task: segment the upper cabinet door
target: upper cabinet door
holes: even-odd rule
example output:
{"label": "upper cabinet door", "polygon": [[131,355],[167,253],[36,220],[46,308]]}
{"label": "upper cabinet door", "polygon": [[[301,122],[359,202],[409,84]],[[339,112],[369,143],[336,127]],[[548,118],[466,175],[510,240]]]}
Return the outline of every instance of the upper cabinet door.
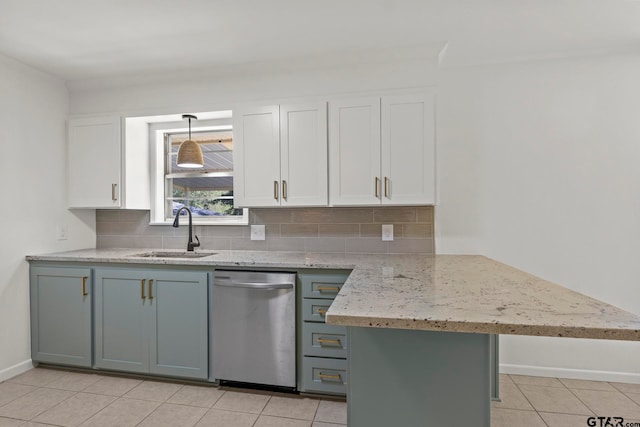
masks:
{"label": "upper cabinet door", "polygon": [[330,205],[375,205],[380,204],[380,192],[381,188],[380,173],[380,97],[364,97],[352,99],[345,99],[329,102],[329,148],[330,170]]}
{"label": "upper cabinet door", "polygon": [[383,96],[381,105],[382,187],[382,204],[435,204],[435,140],[434,119],[435,99],[433,94],[419,93],[406,95]]}
{"label": "upper cabinet door", "polygon": [[72,208],[117,208],[121,206],[121,143],[122,133],[121,118],[116,116],[70,119],[68,125],[68,206]]}
{"label": "upper cabinet door", "polygon": [[234,145],[233,157],[234,167],[234,206],[239,207],[267,207],[280,205],[281,190],[280,185],[280,146],[279,123],[279,106],[268,106],[266,107],[237,109],[233,110],[233,123]]}
{"label": "upper cabinet door", "polygon": [[327,108],[325,102],[305,104],[280,106],[280,133],[281,199],[281,206],[326,206],[328,202],[327,135]]}

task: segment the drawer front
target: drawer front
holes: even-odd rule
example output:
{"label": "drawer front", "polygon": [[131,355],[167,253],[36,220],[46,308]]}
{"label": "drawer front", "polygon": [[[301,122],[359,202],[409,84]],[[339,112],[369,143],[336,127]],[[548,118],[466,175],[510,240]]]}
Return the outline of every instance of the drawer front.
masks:
{"label": "drawer front", "polygon": [[335,297],[346,280],[348,276],[347,274],[300,274],[298,275],[302,289],[302,294],[304,298],[327,298],[331,299]]}
{"label": "drawer front", "polygon": [[302,391],[311,392],[319,392],[346,395],[346,387],[348,382],[347,365],[347,361],[340,359],[329,359],[318,357],[309,357],[303,356]]}
{"label": "drawer front", "polygon": [[346,330],[345,326],[328,325],[321,323],[316,323],[304,322],[303,327],[302,336],[303,344],[302,348],[304,356],[309,356],[347,358],[347,352],[348,344]]}
{"label": "drawer front", "polygon": [[331,299],[312,299],[308,298],[302,300],[302,307],[303,313],[302,317],[304,321],[316,322],[325,323],[325,314],[331,304],[333,300]]}

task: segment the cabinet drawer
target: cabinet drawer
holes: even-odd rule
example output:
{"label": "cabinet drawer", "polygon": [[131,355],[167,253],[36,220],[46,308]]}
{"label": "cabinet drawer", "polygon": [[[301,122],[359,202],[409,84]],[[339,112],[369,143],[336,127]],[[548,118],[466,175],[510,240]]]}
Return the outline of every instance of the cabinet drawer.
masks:
{"label": "cabinet drawer", "polygon": [[333,300],[331,299],[311,299],[307,298],[302,300],[302,307],[303,313],[302,317],[304,321],[318,322],[323,323],[325,322],[325,313],[329,308]]}
{"label": "cabinet drawer", "polygon": [[302,349],[305,356],[331,357],[346,358],[348,345],[347,339],[346,328],[342,326],[328,325],[321,323],[315,323],[305,322],[303,325],[302,337],[303,343]]}
{"label": "cabinet drawer", "polygon": [[299,274],[299,278],[302,289],[302,294],[304,298],[334,298],[337,294],[349,275],[347,274]]}
{"label": "cabinet drawer", "polygon": [[345,395],[348,381],[347,368],[347,361],[342,359],[330,359],[318,357],[312,357],[304,356],[302,364],[302,391],[309,392],[318,392],[340,394]]}

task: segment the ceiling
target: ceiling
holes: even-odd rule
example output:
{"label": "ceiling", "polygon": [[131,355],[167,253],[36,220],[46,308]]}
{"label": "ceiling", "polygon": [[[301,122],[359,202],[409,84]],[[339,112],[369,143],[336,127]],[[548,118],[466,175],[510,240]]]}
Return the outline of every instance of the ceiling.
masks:
{"label": "ceiling", "polygon": [[389,49],[430,44],[447,46],[441,65],[451,66],[555,56],[636,50],[640,45],[640,0],[267,0],[0,0],[0,52],[69,81],[184,71],[205,68],[222,68],[246,64],[380,48]]}

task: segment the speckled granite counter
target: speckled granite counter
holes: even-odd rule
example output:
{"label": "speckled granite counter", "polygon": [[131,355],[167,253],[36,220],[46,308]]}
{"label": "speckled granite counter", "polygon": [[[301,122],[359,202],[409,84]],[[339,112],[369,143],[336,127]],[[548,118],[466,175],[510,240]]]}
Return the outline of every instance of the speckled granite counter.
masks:
{"label": "speckled granite counter", "polygon": [[94,263],[193,265],[198,266],[267,268],[318,268],[351,269],[352,273],[327,313],[326,322],[332,324],[380,328],[569,337],[626,340],[640,340],[640,316],[628,312],[482,256],[437,255],[433,256],[409,255],[369,255],[242,251],[220,251],[213,255],[196,259],[170,259],[138,257],[134,255],[150,251],[143,249],[89,249],[62,253],[28,256],[29,261],[79,262]]}

